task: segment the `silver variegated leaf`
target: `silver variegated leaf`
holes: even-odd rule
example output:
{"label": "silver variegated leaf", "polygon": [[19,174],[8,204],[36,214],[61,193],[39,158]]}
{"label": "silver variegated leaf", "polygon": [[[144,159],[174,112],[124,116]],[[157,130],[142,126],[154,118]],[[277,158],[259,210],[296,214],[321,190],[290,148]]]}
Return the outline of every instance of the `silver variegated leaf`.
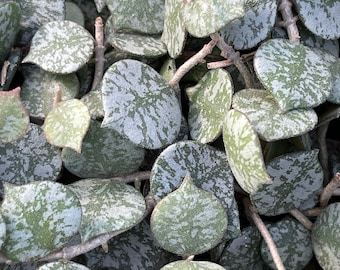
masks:
{"label": "silver variegated leaf", "polygon": [[92,120],[89,129],[82,142],[81,153],[79,153],[69,148],[64,148],[62,151],[62,155],[63,165],[73,174],[83,178],[107,178],[130,173],[136,171],[143,161],[144,159],[144,149],[135,145],[129,140],[123,137],[113,130],[111,129],[100,127],[100,122]]}
{"label": "silver variegated leaf", "polygon": [[[306,210],[301,208],[305,203],[314,198],[314,204],[318,203],[317,202],[314,197],[317,190],[322,189],[323,178],[323,174],[321,165],[318,159],[319,150],[312,150],[310,151],[298,152],[292,153],[277,157],[270,162],[267,167],[267,171],[273,180],[273,184],[266,184],[260,187],[256,192],[251,194],[250,198],[260,214],[269,216],[273,216],[283,214],[295,209]],[[311,208],[316,205],[310,205]]]}
{"label": "silver variegated leaf", "polygon": [[102,92],[103,104],[105,113],[102,127],[106,127],[114,129],[120,134],[128,138],[137,145],[150,149],[157,149],[172,143],[176,138],[179,132],[182,118],[179,103],[175,93],[165,79],[149,66],[141,62],[134,60],[122,60],[111,65],[104,75],[103,79]]}
{"label": "silver variegated leaf", "polygon": [[324,269],[338,269],[340,264],[340,238],[338,237],[340,233],[340,203],[336,202],[329,205],[325,208],[317,218],[313,226],[312,231],[312,240],[313,250],[316,257],[320,265]]}
{"label": "silver variegated leaf", "polygon": [[93,53],[94,47],[94,40],[90,33],[78,24],[70,21],[53,21],[42,26],[33,37],[29,53],[23,60],[24,63],[30,62],[36,64],[45,70],[53,73],[68,74],[76,71],[89,61]]}
{"label": "silver variegated leaf", "polygon": [[227,227],[227,215],[221,201],[213,195],[195,186],[190,176],[191,175],[187,175],[178,189],[165,197],[156,205],[152,213],[150,222],[152,231],[156,239],[164,249],[178,255],[187,256],[203,253],[209,250],[218,244],[222,239]]}
{"label": "silver variegated leaf", "polygon": [[97,89],[89,92],[80,99],[80,100],[85,104],[89,111],[92,119],[102,119],[104,116],[104,112],[102,98],[102,93],[100,89],[98,91]]}
{"label": "silver variegated leaf", "polygon": [[253,127],[262,139],[266,141],[273,141],[288,138],[295,137],[306,133],[314,128],[318,121],[317,115],[313,109],[295,109],[282,113],[274,97],[270,91],[255,89],[244,89],[234,94],[233,98],[232,107],[238,110],[247,116]]}
{"label": "silver variegated leaf", "polygon": [[131,186],[108,179],[85,179],[73,183],[68,186],[78,197],[82,208],[82,218],[80,231],[82,242],[86,242],[93,237],[104,233],[118,231],[123,231],[127,230],[140,222],[146,208],[144,198],[138,190]]}
{"label": "silver variegated leaf", "polygon": [[36,269],[39,270],[90,270],[89,268],[81,264],[76,263],[71,261],[60,261],[56,262],[51,262],[43,265]]}
{"label": "silver variegated leaf", "polygon": [[252,48],[254,47],[268,36],[275,22],[277,6],[277,1],[273,0],[261,0],[263,1],[258,1],[253,5],[248,5],[247,7],[247,2],[255,2],[253,1],[246,1],[246,9],[245,14],[243,17],[236,19],[221,29],[221,35],[225,40],[229,44],[233,46],[237,50],[242,50]]}
{"label": "silver variegated leaf", "polygon": [[190,134],[192,138],[202,143],[208,143],[214,141],[222,132],[222,127],[225,115],[230,108],[233,91],[233,87],[231,78],[228,72],[222,69],[217,69],[207,72],[196,86],[185,89],[189,100],[189,110],[188,121],[190,130]]}
{"label": "silver variegated leaf", "polygon": [[130,30],[147,34],[159,34],[163,31],[164,13],[164,0],[146,0],[130,1],[128,2],[120,0],[107,0],[106,2],[107,6],[111,13],[112,17],[112,22],[115,30],[119,31]]}
{"label": "silver variegated leaf", "polygon": [[295,0],[296,6],[299,16],[307,28],[312,32],[321,37],[325,39],[338,39],[340,36],[340,16],[339,18],[340,10],[340,2],[336,0],[316,0],[311,2],[307,0]]}
{"label": "silver variegated leaf", "polygon": [[315,107],[326,101],[331,91],[332,85],[332,78],[327,63],[316,53],[312,49],[285,39],[272,39],[262,44],[256,52],[254,60],[254,67],[259,79],[266,89],[272,93],[283,112],[293,109]]}
{"label": "silver variegated leaf", "polygon": [[[303,269],[309,262],[312,259],[313,255],[312,245],[310,231],[305,228],[302,224],[295,220],[291,219],[286,219],[270,225],[268,229],[278,250],[281,259],[286,269]],[[276,267],[268,247],[265,241],[263,239],[261,247],[261,254],[262,258],[271,269],[275,269]]]}
{"label": "silver variegated leaf", "polygon": [[206,261],[196,261],[180,260],[182,261],[178,261],[170,263],[161,268],[161,270],[208,270],[221,270],[226,269],[221,266],[215,263]]}
{"label": "silver variegated leaf", "polygon": [[6,236],[6,225],[4,220],[1,214],[0,215],[0,249],[4,243]]}
{"label": "silver variegated leaf", "polygon": [[190,34],[196,37],[205,37],[220,30],[223,27],[235,19],[244,16],[244,0],[230,0],[226,1],[222,0],[198,0],[196,1],[184,1],[184,7],[182,11],[184,23],[187,30]]}
{"label": "silver variegated leaf", "polygon": [[4,244],[2,248],[2,253],[8,258],[14,261],[24,262],[28,260],[35,260],[43,257],[52,251],[56,250],[64,245],[78,232],[80,225],[82,212],[79,201],[75,194],[61,184],[50,181],[44,181],[42,182],[34,182],[21,186],[16,186],[6,183],[5,188],[5,198],[2,203],[1,208],[1,213],[6,224],[7,236]]}
{"label": "silver variegated leaf", "polygon": [[239,185],[247,192],[251,194],[257,191],[261,185],[272,183],[272,180],[266,171],[260,142],[256,132],[254,130],[247,117],[239,111],[232,109],[227,113],[223,129],[223,139],[229,164],[235,178]]}

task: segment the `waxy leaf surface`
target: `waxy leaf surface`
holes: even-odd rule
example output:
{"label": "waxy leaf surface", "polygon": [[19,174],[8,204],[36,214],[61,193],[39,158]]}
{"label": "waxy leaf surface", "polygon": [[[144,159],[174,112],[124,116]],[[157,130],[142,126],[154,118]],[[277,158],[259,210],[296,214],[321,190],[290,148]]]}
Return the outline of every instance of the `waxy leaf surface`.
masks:
{"label": "waxy leaf surface", "polygon": [[221,266],[215,263],[206,261],[177,261],[166,265],[160,269],[163,270],[221,270],[226,269]]}
{"label": "waxy leaf surface", "polygon": [[57,262],[51,262],[43,265],[38,268],[37,270],[90,270],[89,268],[81,264],[76,263],[71,261],[61,261]]}

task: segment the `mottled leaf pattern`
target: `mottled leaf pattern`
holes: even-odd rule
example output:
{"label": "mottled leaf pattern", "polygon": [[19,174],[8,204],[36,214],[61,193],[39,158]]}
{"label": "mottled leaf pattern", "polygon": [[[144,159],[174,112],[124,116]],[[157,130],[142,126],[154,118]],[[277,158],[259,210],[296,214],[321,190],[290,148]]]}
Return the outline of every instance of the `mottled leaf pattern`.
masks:
{"label": "mottled leaf pattern", "polygon": [[69,148],[64,148],[62,151],[62,158],[64,166],[72,173],[82,178],[107,178],[119,175],[126,174],[136,171],[141,164],[144,158],[144,149],[137,146],[111,129],[103,128],[100,127],[101,123],[97,121],[91,121],[90,127],[82,142],[81,153],[79,153]]}
{"label": "mottled leaf pattern", "polygon": [[176,254],[186,256],[198,254],[205,252],[215,246],[221,241],[227,227],[227,216],[225,210],[220,201],[213,195],[201,189],[197,188],[191,179],[190,175],[187,175],[178,189],[165,197],[156,205],[152,213],[150,222],[152,231],[156,239],[164,249]]}
{"label": "mottled leaf pattern", "polygon": [[35,66],[30,66],[25,68],[27,76],[25,78],[20,94],[21,98],[31,117],[45,118],[46,116],[51,110],[53,106],[54,99],[57,91],[61,90],[61,100],[65,100],[74,98],[77,96],[79,89],[79,82],[77,77],[74,73],[65,75],[60,75],[47,72]]}
{"label": "mottled leaf pattern", "polygon": [[0,94],[0,142],[10,142],[18,139],[23,136],[28,126],[29,122],[29,118],[28,114],[21,101],[20,96],[20,89],[19,87],[11,91],[1,91]]}
{"label": "mottled leaf pattern", "polygon": [[70,261],[60,261],[58,262],[51,262],[43,265],[38,268],[37,270],[90,270],[89,268],[83,265]]}
{"label": "mottled leaf pattern", "polygon": [[1,214],[0,215],[0,248],[1,248],[5,240],[6,236],[6,225],[3,218]]}
{"label": "mottled leaf pattern", "polygon": [[311,49],[302,45],[294,43],[284,39],[272,39],[262,44],[256,52],[254,60],[254,68],[261,82],[267,90],[272,92],[282,111],[287,111],[293,109],[315,107],[326,100],[330,93],[332,85],[331,75],[327,63],[317,54]]}
{"label": "mottled leaf pattern", "polygon": [[159,269],[159,267],[177,258],[160,247],[159,243],[157,242],[152,233],[148,221],[144,220],[129,230],[120,234],[108,241],[108,250],[107,254],[101,247],[96,248],[85,254],[87,265],[90,269],[100,268],[103,269],[109,269],[110,267],[116,269],[127,269],[131,270],[150,269]]}
{"label": "mottled leaf pattern", "polygon": [[92,56],[94,48],[94,41],[91,35],[82,27],[78,24],[70,21],[56,21],[45,24],[37,31],[33,38],[29,53],[22,62],[30,62],[36,64],[45,70],[53,73],[66,74],[74,72],[84,65]]}
{"label": "mottled leaf pattern", "polygon": [[8,53],[15,39],[15,37],[19,29],[19,24],[21,16],[21,11],[19,5],[16,3],[11,1],[11,2],[0,3],[0,66],[2,66],[4,60],[5,60]]}
{"label": "mottled leaf pattern", "polygon": [[0,180],[19,185],[28,183],[34,181],[42,181],[46,180],[55,181],[60,173],[62,167],[62,163],[60,155],[60,151],[58,148],[51,145],[47,142],[42,129],[38,126],[34,124],[30,124],[27,131],[23,137],[16,141],[9,143],[0,143]]}
{"label": "mottled leaf pattern", "polygon": [[303,0],[295,0],[296,7],[300,17],[303,22],[310,31],[321,37],[325,39],[336,39],[340,37],[340,16],[339,18],[340,10],[340,2],[336,0],[317,0],[313,1]]}
{"label": "mottled leaf pattern", "polygon": [[164,0],[135,0],[126,2],[121,0],[107,0],[106,3],[111,13],[112,17],[112,22],[115,30],[131,30],[143,33],[152,34],[159,34],[163,31],[164,13]]}
{"label": "mottled leaf pattern", "polygon": [[[170,57],[177,58],[181,54],[184,47],[185,41],[187,35],[185,29],[182,12],[183,6],[183,0],[165,0],[165,13],[164,30],[161,37],[162,41],[166,44]],[[176,32],[176,35],[172,34]]]}
{"label": "mottled leaf pattern", "polygon": [[189,112],[188,121],[190,130],[190,134],[192,138],[202,143],[208,143],[214,141],[222,132],[222,126],[225,115],[230,108],[233,91],[232,81],[229,73],[222,69],[217,69],[207,72],[197,85],[191,88],[187,88],[186,92],[189,98]]}
{"label": "mottled leaf pattern", "polygon": [[223,139],[229,164],[232,171],[238,183],[246,192],[251,193],[256,192],[262,184],[269,184],[272,182],[270,177],[267,173],[265,167],[260,143],[257,135],[246,116],[235,109],[228,111],[223,129]]}
{"label": "mottled leaf pattern", "polygon": [[165,45],[159,38],[151,36],[145,36],[133,34],[123,34],[115,33],[109,37],[108,41],[113,47],[134,55],[149,57],[158,57],[163,55],[167,53],[167,50]]}
{"label": "mottled leaf pattern", "polygon": [[88,110],[86,106],[80,101],[76,99],[70,99],[70,100],[59,102],[50,112],[47,116],[45,120],[43,128],[47,139],[51,144],[61,147],[68,147],[73,149],[78,152],[81,152],[81,147],[82,141],[89,127],[90,123],[90,115]]}
{"label": "mottled leaf pattern", "polygon": [[313,129],[317,123],[318,119],[317,115],[313,109],[295,109],[284,113],[280,112],[280,109],[271,92],[265,90],[253,89],[246,89],[238,92],[233,96],[233,100],[232,107],[246,115],[254,128],[261,138],[266,141],[271,141],[294,137],[304,134]]}
{"label": "mottled leaf pattern", "polygon": [[[286,219],[270,225],[268,229],[273,239],[278,250],[280,256],[286,269],[302,269],[306,266],[313,256],[312,245],[311,240],[310,231],[305,228],[302,224],[295,220],[290,219]],[[268,247],[265,241],[262,241],[261,250],[261,255],[264,261],[269,265],[271,269],[275,269],[276,267],[273,261]]]}
{"label": "mottled leaf pattern", "polygon": [[226,245],[220,258],[218,262],[221,265],[225,267],[225,269],[231,270],[248,269],[256,270],[260,270],[264,269],[264,262],[262,261],[259,249],[260,249],[262,239],[261,235],[258,230],[254,227],[247,227],[241,231],[241,235],[236,238],[232,240]]}
{"label": "mottled leaf pattern", "polygon": [[186,28],[190,34],[196,37],[205,37],[211,34],[216,32],[229,23],[235,19],[244,16],[244,0],[230,0],[226,1],[222,0],[199,0],[197,1],[185,1],[183,11],[182,9],[184,23]]}
{"label": "mottled leaf pattern", "polygon": [[115,182],[109,179],[86,179],[75,182],[69,185],[69,188],[78,196],[82,210],[82,218],[80,231],[82,242],[86,242],[93,237],[108,232],[127,230],[135,225],[141,220],[146,208],[144,198],[140,192],[133,187],[123,183]]}
{"label": "mottled leaf pattern", "polygon": [[317,218],[313,226],[312,231],[312,240],[313,250],[316,257],[319,263],[323,269],[337,269],[340,264],[340,240],[339,236],[340,232],[340,202],[329,204]]}
{"label": "mottled leaf pattern", "polygon": [[100,90],[94,90],[92,91],[91,91],[82,97],[80,100],[85,104],[89,111],[92,119],[102,119],[104,116],[104,112],[102,100],[102,94]]}
{"label": "mottled leaf pattern", "polygon": [[27,44],[32,38],[32,37],[39,28],[49,22],[55,21],[59,21],[64,20],[65,16],[65,0],[51,0],[43,2],[40,0],[29,0],[31,1],[23,0],[15,0],[20,5],[21,11],[21,19],[20,21],[21,29],[19,33],[18,41],[22,44]]}
{"label": "mottled leaf pattern", "polygon": [[81,210],[79,201],[73,192],[67,189],[64,185],[49,181],[35,182],[21,186],[16,186],[9,184],[5,184],[5,198],[1,206],[0,210],[6,224],[7,236],[2,251],[7,257],[15,261],[19,261],[24,262],[31,259],[38,259],[59,248],[67,243],[77,232],[80,226],[81,216]]}
{"label": "mottled leaf pattern", "polygon": [[[266,1],[266,0],[260,1],[255,1],[256,3],[250,7],[246,7],[245,15],[242,17],[234,20],[221,29],[221,34],[227,43],[228,44],[233,46],[237,50],[242,50],[252,48],[254,47],[268,36],[275,22],[277,6],[277,1],[273,0]],[[248,2],[255,2],[253,1],[245,1]]]}
{"label": "mottled leaf pattern", "polygon": [[105,113],[102,127],[106,127],[114,129],[120,134],[128,138],[137,145],[150,149],[157,149],[173,142],[178,135],[181,123],[181,112],[177,98],[174,92],[166,80],[162,77],[153,69],[147,65],[135,60],[122,60],[113,64],[104,74],[102,90],[103,97],[103,104]]}
{"label": "mottled leaf pattern", "polygon": [[252,201],[260,214],[271,216],[283,214],[297,208],[298,209],[305,210],[300,207],[311,198],[312,198],[318,189],[322,188],[323,176],[321,165],[318,160],[318,150],[310,150],[312,151],[297,152],[288,154],[275,158],[268,164],[267,169],[268,174],[273,178],[273,183],[263,185],[254,193],[250,196]]}
{"label": "mottled leaf pattern", "polygon": [[158,201],[179,187],[188,172],[196,186],[205,190],[215,195],[222,203],[228,215],[228,229],[225,238],[231,238],[238,235],[240,226],[236,202],[234,198],[233,177],[224,153],[204,144],[193,141],[183,141],[174,144],[166,148],[158,157],[154,163],[151,173],[150,182],[152,194],[156,201]]}
{"label": "mottled leaf pattern", "polygon": [[210,262],[206,261],[186,261],[182,260],[184,261],[179,261],[173,262],[161,268],[161,270],[221,270],[226,269],[221,266],[215,263]]}

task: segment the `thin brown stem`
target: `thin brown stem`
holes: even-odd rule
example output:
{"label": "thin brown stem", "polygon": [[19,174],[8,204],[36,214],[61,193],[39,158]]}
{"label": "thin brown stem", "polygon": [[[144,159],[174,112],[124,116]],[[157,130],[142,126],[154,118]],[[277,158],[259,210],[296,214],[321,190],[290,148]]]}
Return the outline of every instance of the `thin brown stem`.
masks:
{"label": "thin brown stem", "polygon": [[285,270],[285,268],[275,244],[267,228],[261,219],[257,212],[256,208],[252,205],[250,200],[248,197],[244,197],[243,202],[247,214],[252,220],[260,232],[263,238],[267,244],[269,249],[275,265],[278,270]]}
{"label": "thin brown stem", "polygon": [[323,169],[324,177],[324,185],[325,185],[329,182],[330,176],[329,166],[328,161],[328,153],[326,141],[326,137],[329,125],[329,122],[326,122],[326,123],[320,126],[317,130],[317,137],[320,151],[319,154],[319,158],[321,165]]}
{"label": "thin brown stem", "polygon": [[208,70],[209,69],[213,69],[222,68],[229,66],[233,64],[233,61],[229,59],[225,60],[213,62],[209,62],[207,65]]}
{"label": "thin brown stem", "polygon": [[104,54],[105,50],[104,41],[104,29],[103,22],[101,17],[97,17],[95,23],[95,71],[94,78],[92,84],[91,90],[93,90],[97,87],[101,80],[104,72],[104,65],[105,61]]}
{"label": "thin brown stem", "polygon": [[313,225],[313,223],[301,212],[297,209],[294,209],[288,212],[301,223],[306,229],[311,230]]}
{"label": "thin brown stem", "polygon": [[7,72],[10,65],[10,62],[9,61],[5,61],[2,68],[1,73],[1,82],[0,86],[4,86],[6,82]]}
{"label": "thin brown stem", "polygon": [[287,31],[289,39],[290,40],[294,42],[298,42],[300,41],[300,37],[298,29],[296,23],[298,19],[298,17],[294,17],[293,13],[292,8],[293,5],[291,1],[287,0],[281,0],[279,4],[278,9],[281,13],[284,21],[284,25]]}
{"label": "thin brown stem", "polygon": [[55,92],[55,95],[53,101],[53,107],[56,107],[59,102],[61,101],[62,97],[62,91],[59,87]]}
{"label": "thin brown stem", "polygon": [[324,189],[320,197],[320,207],[325,207],[327,206],[330,199],[332,197],[333,191],[337,189],[340,185],[340,173],[336,173],[335,175],[327,185]]}

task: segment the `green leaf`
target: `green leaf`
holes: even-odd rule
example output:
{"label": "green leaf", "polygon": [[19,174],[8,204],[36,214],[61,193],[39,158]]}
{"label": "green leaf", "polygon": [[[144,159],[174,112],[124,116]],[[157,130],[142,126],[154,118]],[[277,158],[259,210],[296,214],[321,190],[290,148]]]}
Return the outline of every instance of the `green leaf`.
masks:
{"label": "green leaf", "polygon": [[101,246],[84,254],[86,258],[87,266],[91,269],[129,269],[133,270],[144,269],[158,269],[163,265],[173,260],[176,256],[171,254],[163,249],[161,247],[152,234],[148,221],[144,220],[143,221],[127,231],[120,234],[108,241],[108,252],[105,252]]}
{"label": "green leaf", "polygon": [[107,178],[130,173],[136,171],[144,160],[144,149],[137,146],[111,129],[103,128],[100,127],[100,122],[96,121],[91,121],[90,127],[82,142],[81,153],[79,153],[69,148],[64,148],[62,151],[62,155],[63,165],[73,174],[83,178]]}
{"label": "green leaf", "polygon": [[102,92],[103,104],[105,113],[102,127],[106,127],[114,129],[120,134],[128,138],[137,145],[150,149],[157,149],[173,142],[176,138],[179,132],[181,123],[181,112],[178,100],[173,90],[164,78],[159,75],[154,69],[147,65],[135,60],[122,60],[113,64],[105,73],[103,79]]}
{"label": "green leaf", "polygon": [[[245,15],[242,17],[234,20],[221,29],[221,36],[225,39],[226,43],[234,47],[235,50],[240,50],[249,49],[255,47],[258,43],[267,38],[275,22],[277,6],[277,1],[271,0],[251,1],[247,0],[245,8],[246,8]],[[249,4],[255,2],[252,6]]]}
{"label": "green leaf", "polygon": [[6,238],[6,225],[3,218],[1,214],[0,215],[0,248],[2,247]]}
{"label": "green leaf", "polygon": [[195,186],[191,179],[190,175],[187,175],[179,188],[175,191],[168,195],[159,202],[153,210],[150,222],[152,231],[156,239],[164,249],[176,254],[184,256],[195,255],[208,251],[219,243],[222,239],[227,227],[227,216],[225,210],[220,201],[213,195]]}
{"label": "green leaf", "polygon": [[266,90],[252,89],[244,89],[234,94],[233,99],[232,107],[238,110],[247,116],[253,127],[262,139],[266,141],[273,141],[288,138],[295,137],[306,133],[314,128],[318,121],[317,115],[313,109],[295,109],[284,113],[280,112],[280,109],[272,93]]}
{"label": "green leaf", "polygon": [[30,62],[36,64],[45,70],[53,73],[66,74],[71,73],[76,71],[86,63],[87,63],[93,54],[94,46],[94,41],[91,35],[82,27],[76,23],[69,21],[55,21],[43,25],[36,33],[33,37],[29,53],[22,62],[25,63]]}
{"label": "green leaf", "polygon": [[29,116],[20,99],[20,87],[10,91],[1,91],[0,94],[0,142],[10,142],[19,139],[24,134],[28,127],[29,123]]}
{"label": "green leaf", "polygon": [[198,0],[196,1],[184,1],[184,7],[182,11],[184,23],[186,28],[191,35],[197,37],[205,37],[211,34],[216,32],[229,23],[235,19],[244,16],[244,0],[230,0],[226,1],[222,0]]}
{"label": "green leaf", "polygon": [[164,0],[148,0],[130,1],[128,2],[120,0],[107,0],[106,3],[111,13],[112,17],[112,22],[115,30],[120,31],[128,30],[132,30],[138,32],[149,34],[159,34],[163,31],[164,13]]}
{"label": "green leaf", "polygon": [[221,270],[226,269],[221,266],[215,263],[210,262],[206,261],[188,261],[184,260],[182,261],[178,261],[168,264],[161,268],[161,270]]}
{"label": "green leaf", "polygon": [[78,152],[82,151],[81,150],[82,141],[89,127],[90,123],[90,115],[88,110],[86,106],[80,101],[76,99],[70,99],[70,100],[59,102],[50,112],[47,116],[44,123],[43,127],[47,140],[52,144],[61,147],[68,147],[73,149]]}
{"label": "green leaf", "polygon": [[306,210],[301,208],[304,204],[314,197],[314,203],[310,208],[315,206],[316,202],[314,195],[318,189],[322,188],[323,178],[323,174],[321,165],[318,159],[319,150],[313,150],[311,151],[297,152],[288,154],[275,158],[268,164],[267,169],[268,174],[273,178],[273,183],[263,185],[254,193],[250,195],[251,199],[259,213],[263,215],[272,216],[283,214],[295,209]]}
{"label": "green leaf", "polygon": [[272,93],[283,112],[293,109],[316,107],[325,101],[330,94],[332,81],[331,75],[327,63],[316,53],[312,49],[285,39],[272,39],[262,44],[256,52],[254,60],[254,68],[263,86]]}
{"label": "green leaf", "polygon": [[229,270],[249,269],[256,270],[260,270],[264,269],[264,263],[262,260],[260,253],[260,249],[262,238],[257,228],[250,226],[242,230],[241,235],[227,243],[219,260],[218,263],[224,267]]}
{"label": "green leaf", "polygon": [[317,218],[313,226],[312,231],[312,240],[313,250],[316,257],[320,265],[324,269],[337,269],[340,264],[340,238],[338,237],[340,233],[340,202],[329,204]]}
{"label": "green leaf", "polygon": [[[183,6],[183,0],[165,0],[165,11],[164,30],[161,37],[162,41],[166,44],[169,54],[171,58],[177,58],[181,54],[184,47],[187,34],[185,28],[182,12]],[[176,35],[172,34],[176,32]]]}
{"label": "green leaf", "polygon": [[73,21],[83,27],[85,27],[85,19],[82,11],[75,3],[67,1],[65,1],[65,20]]}
{"label": "green leaf", "polygon": [[189,173],[196,186],[215,195],[220,200],[228,215],[228,228],[225,237],[229,239],[238,236],[240,228],[239,217],[234,196],[234,192],[233,183],[234,179],[230,169],[226,161],[226,157],[224,153],[204,144],[193,141],[181,141],[166,148],[158,157],[154,163],[151,171],[150,182],[151,191],[155,200],[158,201],[165,197],[165,196],[179,188],[182,183],[184,177]]}
{"label": "green leaf", "polygon": [[223,129],[223,139],[228,161],[231,169],[238,183],[246,192],[251,193],[255,192],[264,184],[269,184],[272,182],[270,177],[266,171],[260,143],[257,135],[246,116],[237,110],[232,109],[227,113]]}
{"label": "green leaf", "polygon": [[79,201],[73,193],[61,184],[49,181],[35,182],[21,186],[16,186],[5,183],[5,198],[1,206],[1,212],[6,223],[7,237],[1,252],[11,260],[23,262],[30,260],[35,260],[43,257],[52,251],[61,247],[67,243],[77,232],[80,226],[81,216],[81,210]]}
{"label": "green leaf", "polygon": [[340,36],[340,19],[339,15],[340,11],[340,5],[339,1],[335,0],[317,0],[311,2],[307,0],[295,0],[297,10],[301,19],[307,28],[312,32],[321,37],[325,39],[338,39]]}
{"label": "green leaf", "polygon": [[78,197],[82,208],[82,219],[80,231],[82,242],[86,242],[93,237],[104,233],[118,231],[124,231],[136,225],[141,219],[146,209],[144,197],[133,187],[123,183],[115,182],[109,179],[85,179],[73,183],[68,186]]}
{"label": "green leaf", "polygon": [[[62,163],[60,155],[60,151],[58,148],[51,145],[47,142],[42,129],[38,126],[31,123],[29,126],[27,131],[23,137],[16,141],[9,143],[0,143],[0,177],[1,181],[9,182],[13,184],[20,185],[35,181],[41,181],[48,180],[53,181],[57,180],[62,168]],[[1,188],[1,193],[3,193]]]}
{"label": "green leaf", "polygon": [[[290,219],[286,219],[270,225],[268,229],[273,239],[278,250],[280,256],[286,269],[296,270],[303,269],[309,262],[313,256],[312,246],[310,232],[302,224],[295,220]],[[263,260],[269,265],[271,269],[275,269],[276,267],[272,258],[268,247],[265,241],[263,239],[261,247],[261,255]]]}
{"label": "green leaf", "polygon": [[30,66],[28,67],[24,67],[26,75],[20,94],[22,100],[28,110],[31,117],[45,118],[52,109],[57,90],[58,91],[61,90],[61,100],[66,100],[74,98],[77,96],[79,89],[79,81],[75,73],[72,74],[60,75],[47,72],[35,66]]}
{"label": "green leaf", "polygon": [[11,2],[0,3],[0,65],[2,68],[3,62],[7,56],[15,40],[16,35],[19,29],[19,25],[21,16],[21,11],[19,5],[16,3],[11,1]]}
{"label": "green leaf", "polygon": [[51,262],[43,265],[38,268],[37,270],[91,270],[87,267],[86,267],[83,265],[70,261],[61,261],[57,262]]}
{"label": "green leaf", "polygon": [[102,98],[102,94],[101,90],[100,90],[94,89],[96,90],[92,90],[82,97],[80,100],[85,104],[89,111],[92,119],[103,119],[104,115],[104,112]]}
{"label": "green leaf", "polygon": [[19,32],[18,41],[22,44],[26,44],[30,42],[33,36],[38,29],[44,25],[50,22],[55,21],[60,21],[65,19],[65,0],[51,0],[42,2],[41,0],[29,0],[31,1],[23,0],[15,0],[20,5],[21,11],[21,19],[20,24],[21,28]]}
{"label": "green leaf", "polygon": [[222,132],[222,126],[225,115],[230,108],[233,91],[232,81],[229,73],[222,69],[217,69],[207,72],[197,85],[193,87],[187,88],[186,92],[189,99],[189,110],[188,121],[190,129],[190,134],[192,138],[202,143],[208,143],[214,141]]}

